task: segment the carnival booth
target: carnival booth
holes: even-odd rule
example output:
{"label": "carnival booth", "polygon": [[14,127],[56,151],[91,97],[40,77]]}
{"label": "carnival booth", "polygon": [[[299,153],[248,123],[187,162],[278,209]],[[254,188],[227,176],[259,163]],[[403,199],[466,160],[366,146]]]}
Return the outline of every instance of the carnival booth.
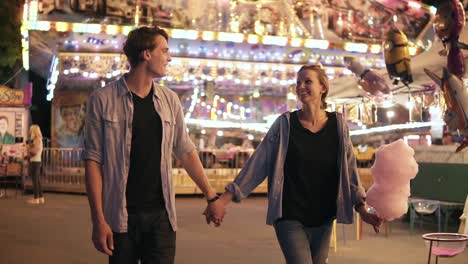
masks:
{"label": "carnival booth", "polygon": [[[129,69],[121,50],[126,36],[133,27],[144,25],[156,25],[164,27],[170,35],[169,46],[172,58],[168,75],[158,83],[177,92],[182,103],[190,136],[199,148],[201,158],[211,182],[218,191],[222,191],[226,183],[234,177],[258,144],[278,114],[298,107],[294,90],[296,73],[303,64],[322,64],[333,83],[330,90],[329,109],[342,112],[348,117],[350,126],[359,140],[367,137],[366,129],[393,124],[423,120],[421,109],[431,106],[420,99],[434,93],[434,87],[422,91],[425,86],[420,85],[407,94],[408,88],[401,86],[393,87],[389,77],[379,83],[392,88],[373,91],[361,81],[369,71],[385,71],[386,63],[383,57],[383,42],[395,24],[408,37],[407,46],[412,57],[429,49],[432,41],[430,35],[433,14],[428,7],[397,0],[387,1],[381,0],[367,1],[363,6],[361,1],[304,1],[291,0],[239,1],[210,0],[201,6],[198,1],[130,1],[126,0],[102,1],[73,1],[31,0],[26,2],[23,32],[23,53],[26,64],[47,78],[48,100],[52,100],[52,148],[45,150],[46,188],[63,189],[70,191],[84,191],[84,171],[82,162],[74,159],[81,153],[83,117],[87,97],[92,90],[109,83]],[[175,182],[177,193],[195,193],[199,191],[175,161],[174,168]],[[395,103],[396,98],[404,105],[410,96],[416,113],[408,117],[409,111]],[[412,132],[413,126],[408,126],[398,135],[403,136]],[[394,106],[392,118],[387,115],[388,105]],[[385,137],[375,136],[375,142],[386,141]],[[264,183],[258,190],[265,193],[267,187]],[[430,103],[440,104],[438,98]],[[357,62],[363,67],[353,67]],[[391,91],[396,88],[393,98]]]}
{"label": "carnival booth", "polygon": [[11,89],[5,86],[0,86],[0,196],[6,196],[6,189],[8,184],[14,184],[17,190],[22,184],[23,180],[27,174],[28,161],[27,160],[28,153],[26,143],[28,138],[28,134],[30,121],[29,106],[31,105],[32,87],[29,83],[24,90]]}

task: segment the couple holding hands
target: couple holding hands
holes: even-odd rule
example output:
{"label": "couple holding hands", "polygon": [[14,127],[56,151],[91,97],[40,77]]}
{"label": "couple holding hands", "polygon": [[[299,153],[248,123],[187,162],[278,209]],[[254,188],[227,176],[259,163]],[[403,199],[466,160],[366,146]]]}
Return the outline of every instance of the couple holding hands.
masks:
{"label": "couple holding hands", "polygon": [[279,116],[233,182],[226,186],[224,194],[218,196],[209,184],[197,152],[187,133],[182,107],[178,96],[170,89],[157,85],[153,80],[167,75],[167,66],[171,60],[168,43],[169,37],[165,31],[157,27],[140,27],[130,32],[123,49],[131,66],[130,71],[117,80],[95,91],[88,100],[85,127],[85,139],[86,183],[93,227],[92,240],[97,250],[109,255],[109,263],[137,263],[139,259],[144,263],[174,263],[175,257],[177,221],[175,206],[175,195],[172,179],[172,155],[179,159],[191,178],[203,192],[209,204],[204,212],[207,222],[219,227],[222,223],[226,207],[231,201],[238,202],[247,197],[259,184],[268,178],[268,201],[267,224],[273,225],[279,243],[287,263],[326,263],[331,236],[332,222],[336,219],[338,223],[352,224],[355,209],[364,221],[374,226],[377,232],[383,220],[376,215],[368,213],[365,202],[365,193],[360,183],[347,124],[340,113],[326,112],[325,100],[329,87],[327,75],[320,65],[304,65],[297,74],[296,92],[302,106],[299,110],[284,113]]}

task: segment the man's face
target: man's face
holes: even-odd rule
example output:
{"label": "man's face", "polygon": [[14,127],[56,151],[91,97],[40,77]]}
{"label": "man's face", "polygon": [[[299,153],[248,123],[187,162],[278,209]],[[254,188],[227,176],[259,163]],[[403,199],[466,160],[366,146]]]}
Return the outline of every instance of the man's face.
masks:
{"label": "man's face", "polygon": [[6,120],[4,119],[0,119],[0,132],[3,136],[4,135],[8,128],[8,124]]}
{"label": "man's face", "polygon": [[167,67],[169,63],[172,59],[170,55],[169,50],[168,43],[164,37],[158,35],[155,40],[156,44],[156,48],[150,52],[150,57],[148,61],[148,67],[149,71],[153,74],[155,78],[159,78],[163,77],[167,75]]}

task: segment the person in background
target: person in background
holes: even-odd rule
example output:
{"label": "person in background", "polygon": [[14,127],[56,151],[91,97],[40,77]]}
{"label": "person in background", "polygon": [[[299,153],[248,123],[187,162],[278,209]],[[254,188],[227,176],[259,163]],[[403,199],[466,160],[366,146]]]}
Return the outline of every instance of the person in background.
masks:
{"label": "person in background", "polygon": [[0,144],[15,144],[15,137],[8,132],[8,118],[5,116],[0,116]]}
{"label": "person in background", "polygon": [[[377,215],[369,213],[365,201],[365,193],[360,183],[351,141],[346,121],[340,113],[325,111],[326,105],[325,101],[329,88],[328,77],[320,65],[305,65],[298,72],[296,88],[297,95],[302,104],[302,108],[296,111],[284,113],[275,121],[262,141],[233,182],[228,185],[220,199],[225,206],[232,201],[239,202],[246,197],[268,176],[268,203],[267,224],[273,225],[282,251],[288,264],[322,264],[327,262],[333,221],[336,219],[338,223],[351,224],[353,220],[353,207],[365,222],[371,224],[377,233],[382,221]],[[214,216],[209,220],[217,220]]]}
{"label": "person in background", "polygon": [[207,199],[208,211],[217,226],[224,216],[224,209],[215,192],[208,182],[196,150],[187,133],[182,106],[176,93],[155,83],[154,79],[167,75],[167,67],[171,59],[168,44],[168,34],[164,30],[157,27],[139,27],[129,33],[123,49],[131,66],[130,71],[117,80],[95,91],[88,100],[85,123],[84,158],[86,165],[86,184],[93,227],[92,240],[97,250],[109,256],[109,263],[137,263],[139,259],[144,263],[158,263],[165,264],[174,263],[175,256],[177,223],[175,205],[175,193],[172,175],[172,154],[178,159]]}
{"label": "person in background", "polygon": [[29,163],[30,171],[30,175],[32,179],[33,187],[34,198],[27,201],[28,203],[33,204],[45,204],[45,199],[43,196],[43,192],[41,183],[40,179],[41,161],[42,153],[43,149],[42,138],[42,134],[39,125],[32,125],[30,128],[30,142],[29,146],[30,164]]}

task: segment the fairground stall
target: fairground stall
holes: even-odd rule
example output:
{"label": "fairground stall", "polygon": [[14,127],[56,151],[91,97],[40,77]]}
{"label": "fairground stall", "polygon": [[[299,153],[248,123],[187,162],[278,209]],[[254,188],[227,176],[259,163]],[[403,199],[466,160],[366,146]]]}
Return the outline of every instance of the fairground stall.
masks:
{"label": "fairground stall", "polygon": [[[397,27],[407,35],[409,53],[415,58],[430,50],[434,42],[432,23],[434,11],[416,1],[385,0],[365,1],[307,1],[281,0],[248,1],[207,0],[203,5],[196,1],[79,0],[75,1],[51,0],[31,0],[26,3],[23,30],[23,52],[25,65],[47,77],[48,100],[52,100],[51,148],[44,150],[45,189],[84,192],[84,165],[79,158],[82,150],[82,131],[85,105],[90,92],[116,79],[129,68],[121,49],[126,36],[132,28],[148,24],[161,26],[169,32],[169,43],[172,60],[168,75],[158,83],[176,91],[183,105],[190,136],[199,149],[201,159],[211,183],[219,192],[233,178],[254,150],[278,114],[298,107],[294,90],[296,73],[303,64],[322,63],[332,81],[329,104],[330,109],[342,112],[347,116],[357,146],[355,151],[374,148],[395,138],[419,136],[430,141],[432,123],[428,113],[435,108],[433,117],[439,116],[443,102],[430,81],[414,82],[411,87],[393,84],[387,77],[386,82],[393,90],[388,93],[371,93],[360,88],[358,75],[349,67],[349,61],[359,62],[366,70],[385,72],[386,63],[383,57],[383,42],[391,29]],[[177,193],[200,193],[175,160],[174,174]],[[373,152],[363,156],[363,167],[369,167]],[[255,191],[266,192],[265,182]],[[372,139],[371,145],[365,138]]]}
{"label": "fairground stall", "polygon": [[6,196],[6,188],[8,184],[14,184],[17,190],[22,184],[22,180],[27,176],[28,160],[28,150],[26,146],[28,136],[30,121],[29,106],[31,105],[32,87],[30,83],[23,89],[14,89],[4,86],[0,86],[0,197]]}

